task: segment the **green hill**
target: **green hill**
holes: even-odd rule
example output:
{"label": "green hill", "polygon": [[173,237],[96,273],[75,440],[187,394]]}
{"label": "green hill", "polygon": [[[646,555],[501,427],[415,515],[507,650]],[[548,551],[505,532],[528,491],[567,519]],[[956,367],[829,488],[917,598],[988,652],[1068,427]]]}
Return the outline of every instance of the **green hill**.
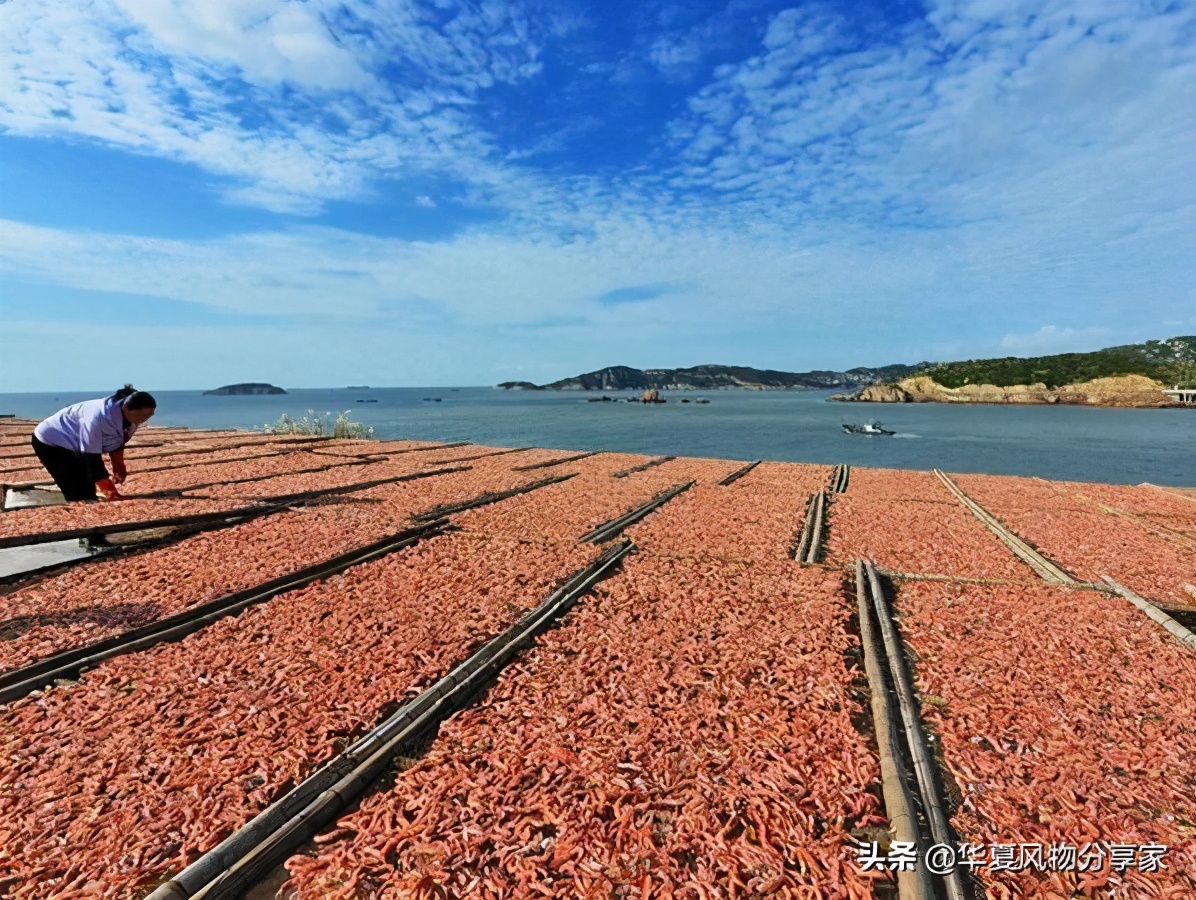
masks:
{"label": "green hill", "polygon": [[795,373],[738,366],[704,365],[682,368],[637,369],[625,366],[612,366],[564,379],[542,386],[521,382],[504,382],[498,387],[511,389],[586,390],[705,390],[729,388],[768,389],[822,389],[840,387],[853,387],[906,377],[927,364],[922,363],[917,366],[893,365],[876,368],[860,367],[844,371],[819,370]]}
{"label": "green hill", "polygon": [[1086,353],[1071,353],[1029,358],[1009,357],[932,364],[916,374],[928,376],[943,387],[958,388],[968,384],[989,384],[1002,387],[1043,382],[1049,389],[1098,378],[1134,374],[1185,387],[1196,387],[1196,336],[1183,336],[1161,341],[1149,341],[1142,344],[1124,345]]}

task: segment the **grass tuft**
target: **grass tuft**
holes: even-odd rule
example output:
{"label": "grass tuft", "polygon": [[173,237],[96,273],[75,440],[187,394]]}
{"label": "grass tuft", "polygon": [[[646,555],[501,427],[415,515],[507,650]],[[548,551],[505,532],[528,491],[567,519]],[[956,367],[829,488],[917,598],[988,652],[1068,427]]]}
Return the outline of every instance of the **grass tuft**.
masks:
{"label": "grass tuft", "polygon": [[374,428],[361,423],[348,421],[351,411],[346,410],[333,419],[331,411],[317,414],[312,410],[308,410],[307,415],[297,420],[284,412],[274,424],[263,424],[263,431],[268,434],[283,435],[330,436],[335,438],[365,440],[373,438]]}

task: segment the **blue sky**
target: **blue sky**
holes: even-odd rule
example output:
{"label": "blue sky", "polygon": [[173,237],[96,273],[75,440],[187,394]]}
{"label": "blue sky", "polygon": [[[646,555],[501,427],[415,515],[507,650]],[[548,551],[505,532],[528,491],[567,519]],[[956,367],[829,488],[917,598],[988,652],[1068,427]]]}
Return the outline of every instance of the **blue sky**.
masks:
{"label": "blue sky", "polygon": [[150,390],[203,388],[244,379],[291,386],[492,384],[507,379],[546,381],[611,364],[651,367],[721,363],[793,370],[1077,350],[1196,332],[1196,0],[855,0],[848,2],[589,0],[237,0],[25,0],[0,6],[0,392],[100,388],[130,380]]}

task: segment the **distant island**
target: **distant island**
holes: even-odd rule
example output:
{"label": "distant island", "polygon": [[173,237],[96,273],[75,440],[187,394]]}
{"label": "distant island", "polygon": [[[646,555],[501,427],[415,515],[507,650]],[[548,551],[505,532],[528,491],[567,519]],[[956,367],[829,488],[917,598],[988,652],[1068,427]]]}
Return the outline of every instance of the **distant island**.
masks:
{"label": "distant island", "polygon": [[213,390],[204,391],[203,395],[225,396],[242,395],[280,395],[288,393],[283,389],[266,383],[241,383],[224,386]]}
{"label": "distant island", "polygon": [[933,364],[900,380],[864,386],[849,394],[836,394],[830,399],[860,402],[926,402],[1077,405],[1123,407],[1164,407],[1182,405],[1178,396],[1166,393],[1168,388],[1196,387],[1196,336],[1183,336],[1165,340],[1118,346],[1097,351],[1025,358],[1008,357]]}
{"label": "distant island", "polygon": [[1164,340],[1112,347],[1097,351],[1026,358],[1012,357],[948,362],[859,367],[842,371],[818,370],[797,373],[722,365],[703,365],[686,368],[637,369],[625,366],[612,366],[542,385],[526,381],[504,381],[496,386],[505,390],[641,391],[656,390],[680,391],[733,389],[772,390],[846,389],[829,399],[854,402],[926,402],[1083,405],[1130,407],[1162,407],[1186,405],[1175,388],[1196,388],[1196,336],[1182,336]]}
{"label": "distant island", "polygon": [[576,390],[580,391],[657,390],[709,390],[732,389],[767,390],[792,390],[850,388],[903,378],[929,364],[924,363],[917,366],[893,365],[876,368],[862,367],[840,372],[825,370],[796,373],[723,365],[702,365],[686,368],[637,369],[625,366],[613,366],[543,385],[522,381],[501,382],[497,387],[506,390]]}

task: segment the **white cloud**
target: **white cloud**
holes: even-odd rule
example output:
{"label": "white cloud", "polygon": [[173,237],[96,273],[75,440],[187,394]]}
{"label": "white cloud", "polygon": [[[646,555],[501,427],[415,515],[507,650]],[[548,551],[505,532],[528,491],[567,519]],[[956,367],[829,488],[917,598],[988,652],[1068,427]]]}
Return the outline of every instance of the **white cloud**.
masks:
{"label": "white cloud", "polygon": [[[851,325],[852,340],[818,352],[840,354],[839,364],[860,364],[855,347],[861,335],[904,339],[928,348],[950,326],[985,354],[990,349],[967,319],[996,314],[1002,322],[1031,321],[1082,298],[1090,326],[1038,334],[1039,347],[1131,329],[1150,337],[1164,318],[1188,317],[1188,298],[1160,291],[1129,305],[1124,299],[1138,290],[1139,272],[1089,274],[1084,266],[1005,268],[1028,249],[984,224],[955,231],[949,241],[933,231],[895,232],[879,243],[866,229],[818,226],[797,230],[760,227],[743,234],[715,222],[678,228],[649,218],[611,213],[591,223],[589,234],[562,239],[547,232],[472,232],[441,242],[406,241],[323,228],[241,234],[202,242],[99,234],[76,234],[0,221],[0,271],[25,281],[191,302],[226,311],[367,324],[383,319],[396,304],[433,304],[444,314],[430,324],[448,328],[514,327],[562,316],[587,316],[597,328],[631,322],[641,334],[669,345],[679,326],[713,336],[726,328],[731,309],[735,326],[795,335],[793,347],[814,346]],[[631,284],[674,284],[670,293],[633,309],[604,306],[593,299]],[[1172,276],[1190,263],[1173,260]]]}
{"label": "white cloud", "polygon": [[954,3],[933,9],[927,21],[869,39],[861,50],[847,25],[815,7],[783,12],[772,21],[760,55],[720,70],[713,82],[691,99],[688,112],[672,124],[672,136],[680,162],[669,183],[678,193],[712,188],[750,215],[794,219],[855,217],[876,224],[950,225],[990,216],[1055,215],[1066,202],[1112,191],[1110,212],[1123,200],[1140,209],[1144,200],[1171,209],[1177,184],[1191,195],[1194,182],[1184,167],[1196,148],[1196,110],[1187,87],[1196,77],[1196,5],[1179,5],[1161,15],[1144,3],[1050,3],[1046,4]]}
{"label": "white cloud", "polygon": [[648,51],[648,58],[661,72],[672,77],[683,78],[688,77],[701,62],[704,55],[702,35],[692,32],[681,35],[673,35],[663,36],[654,41]]}
{"label": "white cloud", "polygon": [[1020,356],[1034,356],[1073,352],[1085,352],[1104,348],[1117,343],[1132,343],[1119,337],[1110,328],[1102,327],[1072,328],[1059,328],[1053,325],[1046,325],[1031,333],[1003,335],[999,345],[1001,350],[1009,355]]}
{"label": "white cloud", "polygon": [[[260,360],[262,344],[322,347],[320,362],[283,368],[288,384],[383,383],[487,383],[504,379],[518,365],[531,365],[540,381],[616,362],[643,366],[725,362],[795,370],[932,359],[1063,352],[1182,333],[1164,322],[1191,319],[1190,303],[1151,297],[1125,303],[1130,284],[1115,281],[1086,297],[1094,313],[1065,325],[1038,327],[1043,317],[1073,306],[1066,272],[1044,278],[1013,272],[998,280],[990,269],[993,241],[982,231],[947,241],[927,231],[896,234],[880,246],[864,230],[761,230],[746,235],[716,226],[673,231],[649,219],[611,216],[595,224],[591,235],[564,240],[548,235],[474,233],[435,243],[373,237],[321,228],[239,235],[205,241],[157,240],[130,236],[69,233],[0,221],[0,273],[8,273],[13,292],[20,281],[194,303],[229,313],[268,315],[288,324],[278,327],[138,327],[138,359],[154,365],[152,381],[177,387],[196,387]],[[13,389],[38,389],[38,359],[56,326],[6,322],[5,381]],[[671,284],[672,288],[648,304],[605,306],[594,298],[633,284]],[[97,349],[70,361],[79,372],[112,371],[112,361]],[[332,361],[342,352],[379,374],[340,376]],[[1012,323],[1028,323],[1023,332],[999,337]],[[54,339],[72,341],[69,326]]]}
{"label": "white cloud", "polygon": [[[481,89],[534,76],[539,70],[540,31],[514,10],[449,1],[432,10],[411,0],[386,4],[257,0],[247,3],[210,3],[205,0],[101,0],[85,5],[33,0],[0,5],[0,27],[6,36],[6,53],[0,60],[0,129],[22,136],[87,138],[130,151],[188,162],[237,182],[227,193],[229,200],[289,212],[311,212],[327,199],[362,197],[373,179],[424,174],[463,178],[481,186],[496,179],[487,160],[494,154],[484,133],[473,126],[466,113]],[[394,67],[409,67],[411,77],[398,81],[383,74]]]}
{"label": "white cloud", "polygon": [[[1181,5],[1161,13],[1135,2],[1020,4],[970,2],[932,5],[925,20],[862,40],[827,6],[813,5],[781,11],[767,23],[757,56],[723,67],[669,128],[664,172],[565,180],[511,165],[596,128],[596,121],[527,152],[499,153],[475,108],[487,87],[537,77],[544,47],[578,27],[566,14],[524,13],[519,4],[444,4],[257,0],[235,4],[179,0],[100,0],[85,7],[32,0],[0,5],[0,19],[13,49],[0,64],[0,126],[15,134],[83,136],[140,152],[188,161],[235,182],[225,193],[231,201],[298,213],[316,212],[326,198],[366,198],[374,180],[425,174],[462,182],[464,199],[534,221],[586,218],[619,206],[656,207],[678,219],[707,215],[710,201],[693,193],[715,191],[719,215],[780,223],[846,218],[883,226],[941,227],[993,217],[1042,217],[1079,198],[1112,210],[1173,205],[1175,181],[1190,189],[1187,161],[1196,151],[1196,119],[1186,87],[1196,76],[1196,45],[1183,36],[1196,26],[1196,7]],[[719,38],[726,11],[689,28],[661,33],[646,53],[666,70],[690,71]]]}
{"label": "white cloud", "polygon": [[140,41],[147,52],[186,59],[204,60],[208,65],[227,65],[253,83],[286,82],[321,89],[368,87],[373,80],[345,47],[339,44],[320,16],[320,5],[303,3],[278,4],[270,0],[240,0],[236,3],[216,2],[197,3],[184,0],[114,0],[116,7],[134,27],[141,29]]}
{"label": "white cloud", "polygon": [[[846,240],[822,248],[795,245],[792,235],[779,231],[739,235],[716,228],[673,230],[643,217],[611,215],[593,223],[591,234],[564,240],[547,233],[472,233],[437,243],[371,237],[325,228],[302,228],[279,233],[252,233],[205,241],[166,240],[90,233],[76,234],[0,220],[0,271],[26,281],[192,302],[232,312],[369,322],[394,302],[435,301],[452,320],[474,327],[515,326],[564,315],[589,315],[597,324],[634,320],[645,329],[665,338],[682,321],[715,331],[724,327],[727,310],[734,306],[737,326],[837,322],[834,304],[847,301],[882,314],[886,298],[867,299],[874,265],[888,268],[891,291],[926,291],[927,277],[906,245],[880,254]],[[676,287],[643,310],[612,309],[593,299],[630,285],[667,283]]]}

